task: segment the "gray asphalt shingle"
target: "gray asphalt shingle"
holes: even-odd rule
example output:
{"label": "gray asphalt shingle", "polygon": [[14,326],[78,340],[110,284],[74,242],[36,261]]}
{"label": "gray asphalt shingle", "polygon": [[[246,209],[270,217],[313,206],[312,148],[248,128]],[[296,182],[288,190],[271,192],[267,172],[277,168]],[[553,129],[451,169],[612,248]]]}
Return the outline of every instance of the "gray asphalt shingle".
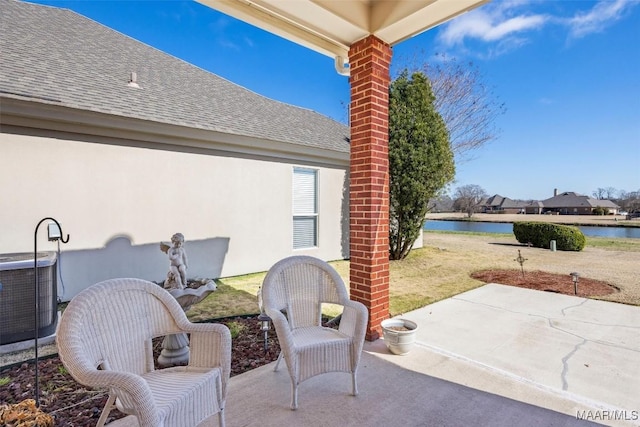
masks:
{"label": "gray asphalt shingle", "polygon": [[[316,112],[269,99],[195,66],[142,43],[69,10],[9,0],[0,0],[0,98],[9,97],[127,117],[319,148],[341,152],[349,152],[348,127]],[[131,88],[128,84],[132,72],[136,72],[139,88]]]}
{"label": "gray asphalt shingle", "polygon": [[607,208],[619,208],[619,206],[609,200],[600,200],[589,197],[588,196],[580,195],[574,192],[564,192],[553,197],[542,201],[543,206],[546,208],[580,208],[589,207],[594,208],[598,207]]}

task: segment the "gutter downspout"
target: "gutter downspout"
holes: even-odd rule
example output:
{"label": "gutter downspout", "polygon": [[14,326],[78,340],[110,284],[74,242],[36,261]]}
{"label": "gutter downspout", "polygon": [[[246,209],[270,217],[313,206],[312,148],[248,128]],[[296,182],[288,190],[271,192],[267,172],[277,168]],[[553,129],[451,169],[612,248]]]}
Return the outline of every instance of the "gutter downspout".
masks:
{"label": "gutter downspout", "polygon": [[342,75],[343,76],[350,76],[350,69],[348,61],[348,59],[346,59],[341,56],[336,56],[335,59],[335,68],[338,74]]}

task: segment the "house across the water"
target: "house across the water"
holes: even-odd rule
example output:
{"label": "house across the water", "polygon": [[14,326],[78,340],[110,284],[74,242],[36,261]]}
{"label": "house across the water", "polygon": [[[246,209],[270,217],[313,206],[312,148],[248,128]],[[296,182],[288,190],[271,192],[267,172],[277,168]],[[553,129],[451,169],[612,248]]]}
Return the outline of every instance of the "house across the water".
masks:
{"label": "house across the water", "polygon": [[495,195],[481,202],[479,211],[483,213],[495,213],[512,214],[516,213],[537,214],[585,215],[602,214],[609,214],[613,215],[617,214],[621,207],[609,200],[597,199],[571,192],[565,192],[558,194],[557,190],[554,190],[554,196],[550,198],[540,201],[528,201],[530,202],[516,201],[499,195]]}

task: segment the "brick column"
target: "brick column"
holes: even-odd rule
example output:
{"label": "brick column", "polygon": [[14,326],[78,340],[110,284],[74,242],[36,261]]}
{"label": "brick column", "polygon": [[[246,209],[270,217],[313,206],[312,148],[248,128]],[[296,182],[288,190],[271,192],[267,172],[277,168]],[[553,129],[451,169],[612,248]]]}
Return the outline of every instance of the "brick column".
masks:
{"label": "brick column", "polygon": [[378,339],[381,334],[380,323],[389,316],[389,183],[388,166],[388,92],[390,80],[389,68],[392,54],[391,47],[374,36],[370,36],[351,45],[349,53],[351,94],[350,115],[351,138],[350,171],[350,284],[351,298],[364,304],[370,311],[366,339],[372,341]]}

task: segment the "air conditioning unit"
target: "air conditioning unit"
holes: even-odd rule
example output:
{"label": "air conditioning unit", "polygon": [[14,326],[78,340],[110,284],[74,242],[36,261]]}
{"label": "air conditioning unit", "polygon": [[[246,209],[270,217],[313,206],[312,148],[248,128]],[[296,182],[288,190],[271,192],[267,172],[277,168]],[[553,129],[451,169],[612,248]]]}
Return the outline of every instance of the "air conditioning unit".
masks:
{"label": "air conditioning unit", "polygon": [[[34,258],[33,253],[29,254],[0,254],[0,345],[23,341],[35,338],[35,314],[36,310],[35,299]],[[57,325],[57,291],[56,256],[55,252],[38,253],[36,267],[38,276],[39,298],[39,312],[38,337],[45,337],[54,333]]]}

